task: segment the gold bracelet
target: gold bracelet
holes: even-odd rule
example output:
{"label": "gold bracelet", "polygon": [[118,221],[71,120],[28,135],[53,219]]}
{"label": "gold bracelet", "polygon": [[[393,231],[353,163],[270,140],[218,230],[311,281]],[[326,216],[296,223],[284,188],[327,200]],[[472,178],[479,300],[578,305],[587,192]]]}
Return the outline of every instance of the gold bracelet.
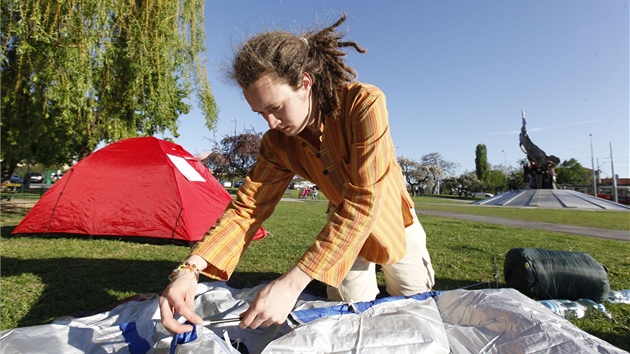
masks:
{"label": "gold bracelet", "polygon": [[172,279],[178,271],[183,270],[189,270],[190,272],[195,274],[197,281],[199,281],[199,277],[200,271],[196,266],[195,264],[190,264],[189,262],[185,262],[181,264],[176,268],[175,268],[169,276],[168,278],[170,282]]}

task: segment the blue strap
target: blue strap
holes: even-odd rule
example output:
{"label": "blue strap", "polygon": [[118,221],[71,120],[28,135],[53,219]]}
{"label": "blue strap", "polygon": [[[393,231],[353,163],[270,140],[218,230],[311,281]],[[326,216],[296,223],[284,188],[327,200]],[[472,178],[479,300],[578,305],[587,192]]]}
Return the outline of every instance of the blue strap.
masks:
{"label": "blue strap", "polygon": [[173,338],[172,342],[171,342],[169,354],[173,354],[175,353],[175,349],[178,344],[182,344],[190,342],[196,339],[197,339],[197,335],[196,331],[197,327],[196,325],[186,320],[185,324],[189,324],[193,326],[193,330],[189,332],[176,334]]}
{"label": "blue strap", "polygon": [[382,303],[395,301],[410,298],[421,301],[431,297],[433,298],[441,295],[444,291],[431,291],[406,297],[404,296],[394,296],[386,297],[372,301],[366,302],[360,302],[349,304],[336,305],[324,308],[317,308],[297,311],[293,311],[292,314],[296,319],[302,323],[307,323],[320,318],[331,316],[355,313],[361,313],[369,309],[375,305]]}
{"label": "blue strap", "polygon": [[138,334],[136,326],[136,322],[130,322],[128,323],[123,323],[119,325],[126,343],[129,345],[130,352],[133,354],[145,354],[149,351],[151,347],[147,340],[143,338]]}

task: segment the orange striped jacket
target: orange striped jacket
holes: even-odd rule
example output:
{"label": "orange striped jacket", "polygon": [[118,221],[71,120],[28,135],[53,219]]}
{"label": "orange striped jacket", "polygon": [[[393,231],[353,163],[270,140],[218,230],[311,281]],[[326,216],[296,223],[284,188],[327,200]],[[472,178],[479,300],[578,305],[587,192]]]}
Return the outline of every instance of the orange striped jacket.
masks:
{"label": "orange striped jacket", "polygon": [[216,279],[225,280],[229,278],[260,225],[270,216],[295,174],[314,182],[329,200],[329,208],[334,207],[334,211],[312,245],[299,259],[297,265],[313,278],[333,286],[338,286],[350,269],[358,254],[371,262],[383,264],[395,263],[406,254],[405,227],[413,223],[411,211],[413,203],[406,189],[401,169],[397,162],[395,147],[390,134],[385,96],[376,86],[359,83],[349,83],[341,91],[342,111],[336,119],[327,119],[324,125],[320,149],[316,148],[299,136],[290,137],[277,130],[269,130],[263,136],[259,157],[255,165],[249,172],[235,199],[228,207],[223,215],[194,249],[192,253],[203,257],[210,264],[202,273]]}

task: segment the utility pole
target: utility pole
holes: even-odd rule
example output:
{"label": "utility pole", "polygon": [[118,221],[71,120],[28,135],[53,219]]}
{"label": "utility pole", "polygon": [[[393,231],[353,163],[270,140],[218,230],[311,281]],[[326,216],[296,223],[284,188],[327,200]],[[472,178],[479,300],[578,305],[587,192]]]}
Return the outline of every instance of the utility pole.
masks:
{"label": "utility pole", "polygon": [[614,171],[613,154],[612,146],[612,142],[610,142],[610,155],[611,161],[612,179],[613,199],[613,201],[617,203],[618,201],[617,181],[617,179]]}
{"label": "utility pole", "polygon": [[505,178],[506,190],[507,192],[508,184],[508,179],[507,164],[506,160],[507,161],[505,149],[501,151],[504,153],[504,168]]}
{"label": "utility pole", "polygon": [[600,185],[601,185],[601,177],[600,168],[601,166],[599,162],[599,158],[595,159],[597,160],[597,180]]}
{"label": "utility pole", "polygon": [[589,134],[590,140],[591,153],[592,167],[592,176],[593,194],[596,198],[597,196],[597,188],[596,184],[595,167],[593,153],[592,134]]}

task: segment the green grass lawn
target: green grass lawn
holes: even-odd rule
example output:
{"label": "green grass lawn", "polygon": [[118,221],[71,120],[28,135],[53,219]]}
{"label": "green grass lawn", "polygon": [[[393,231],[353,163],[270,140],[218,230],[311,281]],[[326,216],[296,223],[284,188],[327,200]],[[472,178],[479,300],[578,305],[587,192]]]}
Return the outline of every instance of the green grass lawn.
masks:
{"label": "green grass lawn", "polygon": [[[110,239],[87,239],[20,237],[11,237],[10,233],[24,213],[3,213],[1,233],[2,275],[0,282],[2,313],[1,329],[42,324],[64,315],[101,312],[120,300],[136,294],[159,292],[168,284],[167,276],[174,266],[188,254],[189,248],[183,246],[142,244]],[[495,263],[499,273],[499,287],[505,287],[502,271],[505,255],[510,248],[527,247],[586,252],[607,267],[612,290],[630,289],[630,242],[621,241],[486,224],[441,217],[419,215],[428,236],[428,246],[436,272],[436,290],[447,290],[485,282],[494,285]],[[263,240],[253,242],[241,261],[231,281],[234,286],[252,286],[277,277],[294,263],[311,243],[325,221],[326,201],[287,202],[279,204],[273,216],[263,225],[272,234]],[[457,202],[441,201],[439,205],[422,197],[416,200],[416,209],[442,207],[469,213],[483,211],[484,215],[563,223],[593,227],[603,227],[612,223],[625,223],[630,213],[527,210],[504,208],[474,208]],[[597,315],[572,321],[581,328],[625,350],[630,350],[630,305],[605,303],[607,311],[613,318]],[[323,289],[323,285],[315,282],[310,289],[317,291]]]}

